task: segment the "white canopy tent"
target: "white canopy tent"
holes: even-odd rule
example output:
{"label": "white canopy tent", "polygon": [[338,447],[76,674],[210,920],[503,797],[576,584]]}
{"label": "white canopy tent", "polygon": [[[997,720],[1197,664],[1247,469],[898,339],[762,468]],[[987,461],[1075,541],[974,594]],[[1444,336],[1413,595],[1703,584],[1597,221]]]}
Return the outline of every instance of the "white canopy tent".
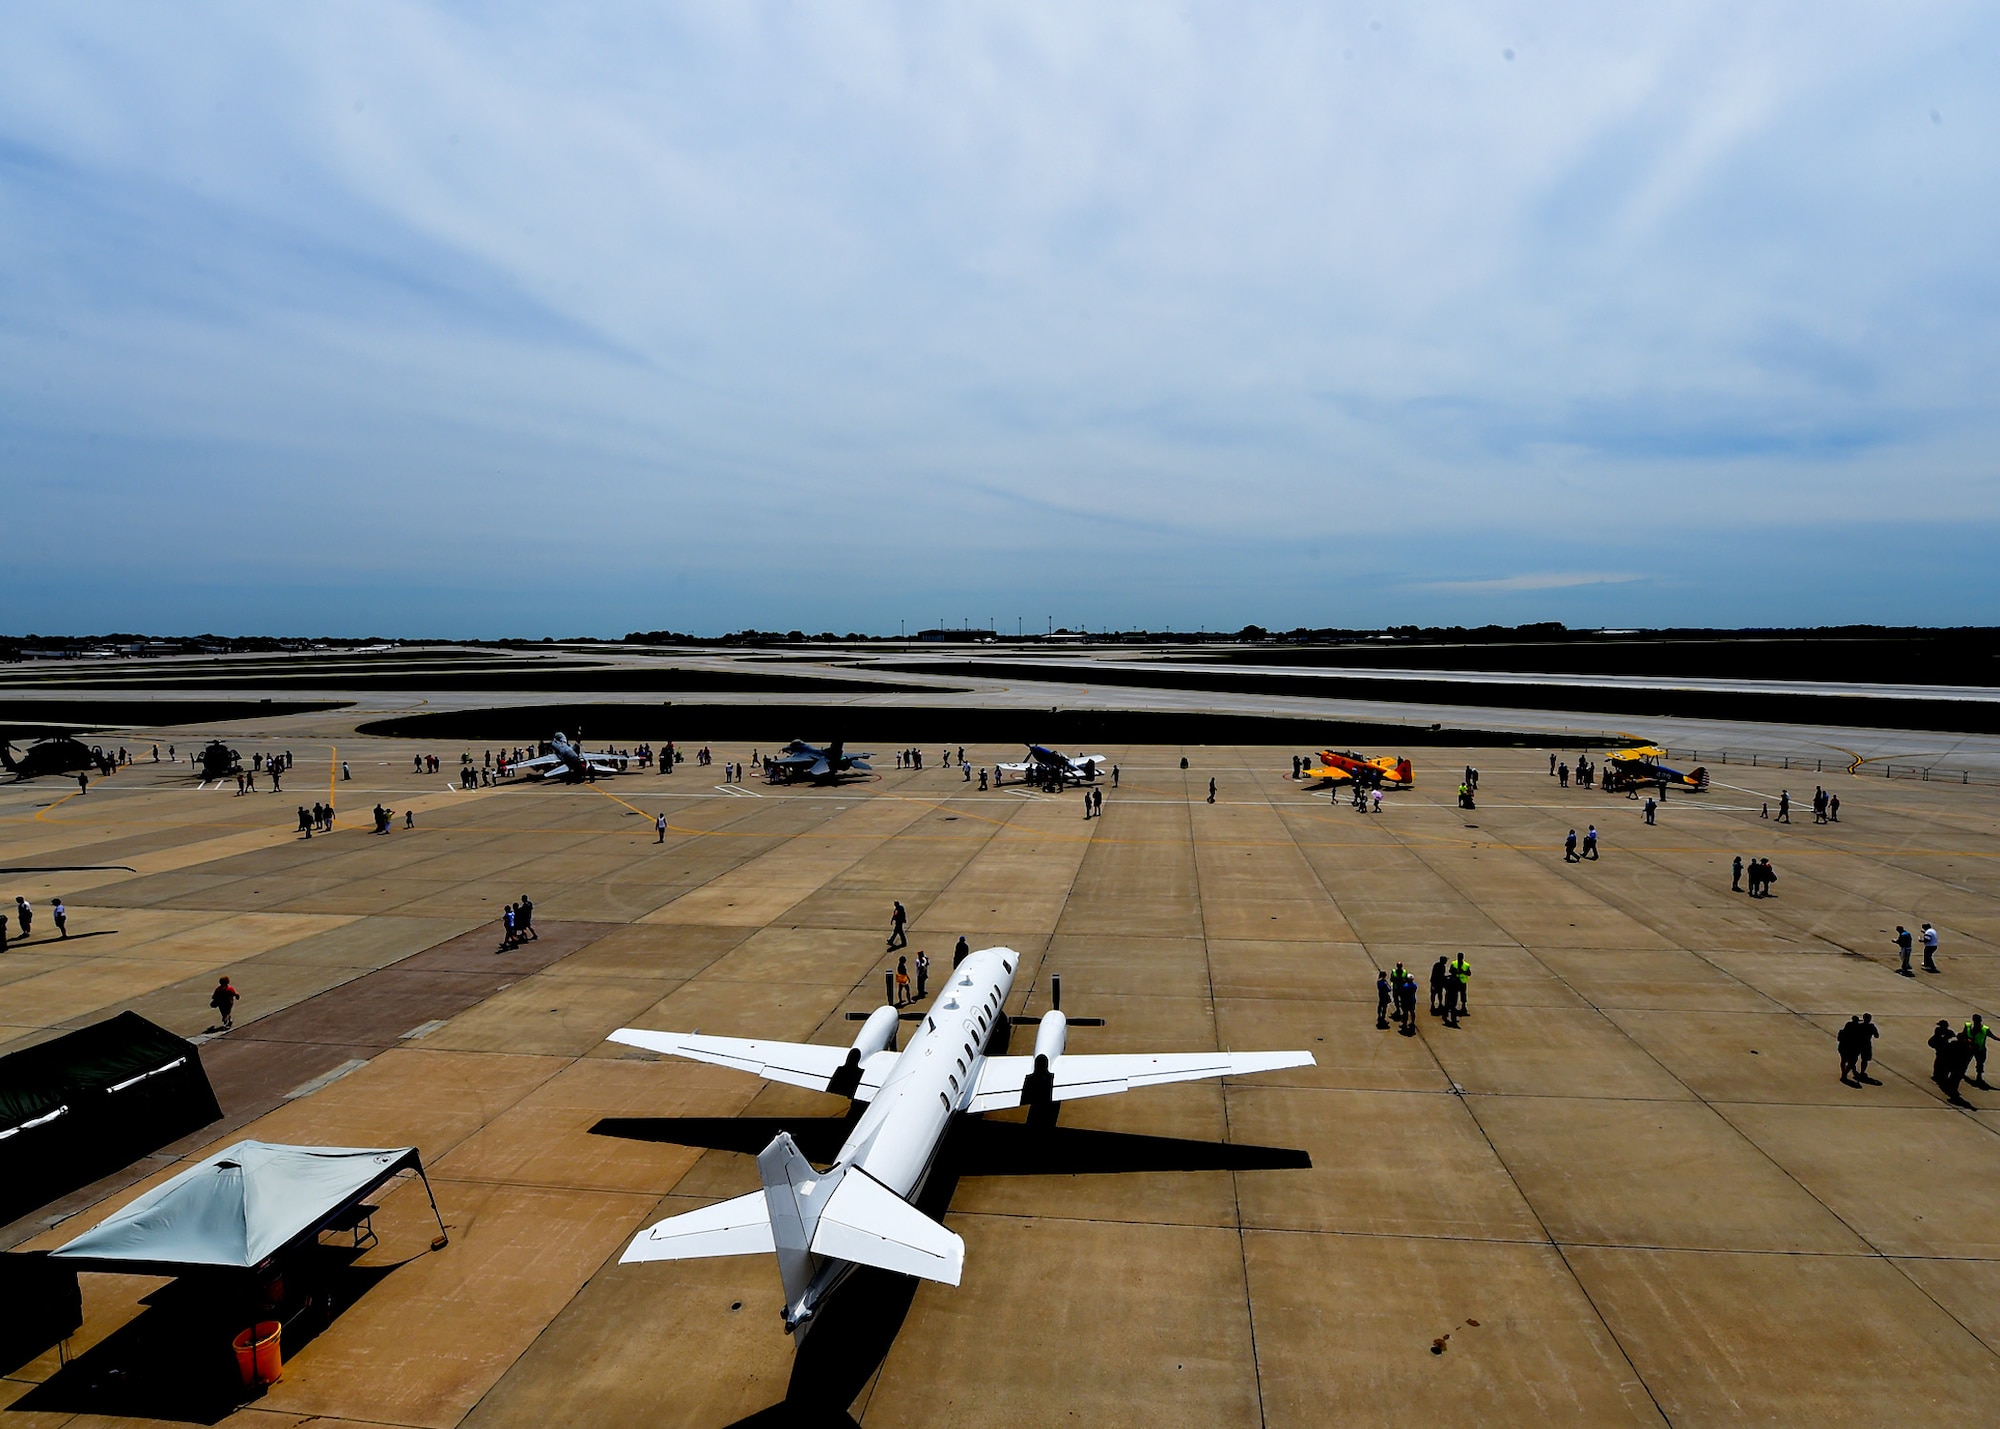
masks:
{"label": "white canopy tent", "polygon": [[51,1252],[53,1258],[79,1262],[117,1262],[121,1267],[150,1266],[167,1275],[199,1267],[249,1270],[261,1265],[282,1248],[331,1224],[403,1170],[413,1169],[430,1189],[414,1147],[374,1149],[285,1145],[246,1140],[230,1146],[138,1197],[123,1209]]}

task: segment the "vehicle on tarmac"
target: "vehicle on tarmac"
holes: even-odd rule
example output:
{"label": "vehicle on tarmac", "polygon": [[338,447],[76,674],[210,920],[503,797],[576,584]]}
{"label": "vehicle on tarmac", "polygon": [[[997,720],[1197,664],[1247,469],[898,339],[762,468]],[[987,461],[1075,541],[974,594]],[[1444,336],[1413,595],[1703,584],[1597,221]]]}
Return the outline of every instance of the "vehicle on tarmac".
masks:
{"label": "vehicle on tarmac", "polygon": [[844,773],[872,773],[872,766],[866,762],[870,753],[846,754],[843,742],[835,741],[823,749],[794,739],[767,763],[767,779],[774,784],[809,782],[825,784],[837,782]]}
{"label": "vehicle on tarmac", "polygon": [[1605,753],[1604,760],[1603,787],[1608,792],[1662,785],[1698,792],[1706,791],[1711,780],[1707,769],[1699,766],[1685,772],[1666,765],[1667,752],[1659,746],[1645,745]]}
{"label": "vehicle on tarmac", "polygon": [[628,772],[633,761],[631,756],[612,752],[591,753],[581,748],[581,739],[573,743],[559,730],[537,757],[509,765],[509,771],[544,780],[555,779],[574,783],[592,780],[599,776]]}
{"label": "vehicle on tarmac", "polygon": [[1078,783],[1095,781],[1101,769],[1108,768],[1108,759],[1102,754],[1065,755],[1059,751],[1035,744],[1028,744],[1029,757],[1024,761],[1000,763],[995,766],[1002,776],[1007,773]]}
{"label": "vehicle on tarmac", "polygon": [[53,774],[70,774],[102,768],[103,756],[71,736],[53,736],[38,740],[17,756],[10,741],[0,739],[0,766],[20,781]]}
{"label": "vehicle on tarmac", "polygon": [[1301,777],[1319,781],[1319,788],[1356,781],[1364,787],[1409,788],[1414,784],[1413,766],[1408,758],[1389,756],[1370,758],[1353,751],[1321,751],[1318,756],[1320,764],[1303,769]]}
{"label": "vehicle on tarmac", "polygon": [[[784,1288],[783,1321],[788,1332],[801,1341],[824,1302],[858,1265],[957,1285],[965,1253],[962,1239],[911,1203],[919,1196],[956,1118],[1020,1107],[1053,1111],[1059,1102],[1190,1080],[1234,1076],[1315,1064],[1310,1051],[1079,1055],[1066,1052],[1067,1017],[1057,1008],[1036,1019],[1008,1017],[1005,1007],[1021,958],[1003,945],[971,953],[948,974],[928,1012],[878,1006],[849,1047],[620,1028],[609,1036],[616,1043],[753,1073],[768,1080],[849,1097],[856,1107],[852,1128],[830,1167],[817,1170],[800,1151],[791,1134],[781,1130],[756,1157],[762,1190],[663,1220],[638,1234],[620,1259],[625,1263],[775,1252]],[[1012,1024],[1034,1020],[1037,1028],[1032,1056],[1005,1055]],[[894,1047],[900,1019],[918,1024],[903,1051]]]}

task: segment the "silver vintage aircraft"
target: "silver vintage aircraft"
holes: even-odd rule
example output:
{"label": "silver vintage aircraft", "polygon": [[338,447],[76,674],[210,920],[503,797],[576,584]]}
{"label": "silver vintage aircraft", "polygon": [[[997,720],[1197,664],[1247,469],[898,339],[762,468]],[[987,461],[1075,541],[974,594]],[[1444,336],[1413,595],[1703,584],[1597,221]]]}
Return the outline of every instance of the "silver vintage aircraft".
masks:
{"label": "silver vintage aircraft", "polygon": [[1065,1053],[1067,1018],[1057,1009],[1039,1019],[1032,1056],[989,1055],[1020,958],[1011,948],[997,947],[970,954],[949,976],[903,1050],[893,1048],[901,1012],[891,1005],[875,1009],[849,1048],[620,1028],[609,1041],[749,1072],[770,1080],[850,1097],[867,1104],[830,1169],[818,1172],[802,1155],[790,1134],[781,1131],[757,1157],[763,1190],[667,1219],[640,1233],[621,1258],[631,1262],[776,1252],[784,1287],[786,1330],[801,1338],[821,1304],[858,1264],[957,1285],[965,1253],[961,1238],[912,1206],[935,1163],[954,1117],[1025,1105],[1040,1106],[1171,1083],[1312,1065],[1309,1051],[1075,1055]]}
{"label": "silver vintage aircraft", "polygon": [[1029,758],[1022,761],[1000,763],[995,767],[1002,777],[1009,772],[1026,776],[1032,773],[1078,783],[1095,780],[1100,771],[1110,768],[1106,756],[1095,754],[1064,755],[1059,751],[1039,745],[1029,744]]}

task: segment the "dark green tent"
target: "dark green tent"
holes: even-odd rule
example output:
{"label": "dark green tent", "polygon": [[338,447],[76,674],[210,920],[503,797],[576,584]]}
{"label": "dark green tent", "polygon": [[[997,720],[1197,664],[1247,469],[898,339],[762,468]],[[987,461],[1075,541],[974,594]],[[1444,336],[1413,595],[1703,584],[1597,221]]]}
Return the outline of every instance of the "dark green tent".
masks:
{"label": "dark green tent", "polygon": [[213,1121],[222,1115],[194,1045],[130,1011],[0,1059],[0,1223],[5,1223],[115,1171]]}

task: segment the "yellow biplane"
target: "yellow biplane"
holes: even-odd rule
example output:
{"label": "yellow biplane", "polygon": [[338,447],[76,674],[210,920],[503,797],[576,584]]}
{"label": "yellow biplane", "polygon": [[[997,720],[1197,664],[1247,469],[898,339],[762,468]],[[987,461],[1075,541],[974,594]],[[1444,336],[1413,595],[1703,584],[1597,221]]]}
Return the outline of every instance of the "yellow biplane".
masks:
{"label": "yellow biplane", "polygon": [[1603,787],[1608,792],[1662,785],[1700,792],[1709,788],[1709,774],[1704,766],[1684,772],[1666,765],[1667,751],[1655,745],[1642,745],[1606,753]]}

